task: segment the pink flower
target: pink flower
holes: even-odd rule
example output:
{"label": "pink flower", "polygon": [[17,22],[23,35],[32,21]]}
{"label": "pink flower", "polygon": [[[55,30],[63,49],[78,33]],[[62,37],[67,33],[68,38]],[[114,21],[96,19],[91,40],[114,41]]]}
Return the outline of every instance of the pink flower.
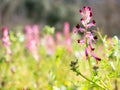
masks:
{"label": "pink flower", "polygon": [[81,44],[85,43],[85,39],[80,39],[82,40],[78,39],[78,42],[81,46]]}
{"label": "pink flower", "polygon": [[64,25],[64,34],[65,40],[64,45],[65,43],[66,49],[69,51],[67,52],[72,52],[71,43],[72,45],[72,40],[70,36],[70,26],[68,22],[65,22]]}
{"label": "pink flower", "polygon": [[91,52],[91,56],[95,58],[97,61],[101,61],[101,57],[100,59],[97,55],[96,56],[94,52]]}
{"label": "pink flower", "polygon": [[92,28],[90,27],[95,26],[95,21],[93,19],[93,21],[88,24],[87,23],[87,28]]}
{"label": "pink flower", "polygon": [[46,50],[48,55],[53,55],[55,51],[55,44],[54,39],[52,35],[45,35],[44,44],[44,46]]}
{"label": "pink flower", "polygon": [[87,6],[89,7],[85,6],[84,5],[83,10],[80,9],[79,11],[82,17],[81,20],[80,18],[82,25],[85,27],[81,27],[78,23],[76,26],[76,30],[77,29],[75,32],[79,31],[84,33],[87,29],[93,27],[91,26],[95,26],[95,20],[91,21],[93,22],[90,21],[92,17],[92,12],[91,7]]}
{"label": "pink flower", "polygon": [[68,22],[65,22],[64,25],[64,34],[65,38],[69,38],[70,36],[70,26]]}
{"label": "pink flower", "polygon": [[3,36],[2,34],[2,40],[3,44],[7,51],[7,54],[10,54],[11,56],[12,52],[10,48],[10,45],[11,43],[9,39],[8,30],[8,28],[6,26],[2,28],[2,32]]}
{"label": "pink flower", "polygon": [[37,26],[33,26],[33,29],[30,25],[26,25],[25,27],[25,31],[26,43],[26,48],[28,49],[35,59],[37,62],[39,59],[39,55],[37,49],[37,45],[38,41],[37,43],[38,38],[39,30],[38,32],[38,27]]}
{"label": "pink flower", "polygon": [[86,29],[79,26],[81,25],[77,24],[76,27],[77,28],[76,33],[79,29],[80,32],[84,32],[85,30]]}
{"label": "pink flower", "polygon": [[92,12],[91,7],[87,6],[89,7],[85,6],[84,5],[83,10],[84,11],[80,10],[80,15],[81,13],[82,17],[81,21],[84,27],[87,27],[87,25],[90,21],[90,20],[92,17]]}
{"label": "pink flower", "polygon": [[62,34],[59,32],[57,32],[56,35],[56,41],[57,45],[61,45],[62,43]]}
{"label": "pink flower", "polygon": [[32,30],[33,28],[33,36],[37,44],[37,46],[38,46],[40,42],[39,37],[39,29],[38,25],[33,25]]}
{"label": "pink flower", "polygon": [[94,51],[95,48],[93,47],[91,39],[89,42],[89,46],[92,52],[93,51]]}
{"label": "pink flower", "polygon": [[30,42],[32,39],[32,29],[30,25],[26,25],[25,28],[25,34],[26,44],[26,48],[29,49],[30,43]]}
{"label": "pink flower", "polygon": [[83,39],[80,39],[77,41],[80,45],[84,43],[86,45],[85,49],[85,53],[86,59],[90,58],[88,56],[88,54],[95,58],[97,61],[100,61],[101,59],[95,55],[93,51],[94,51],[95,48],[93,46],[93,42],[96,43],[97,37],[98,36],[94,36],[93,33],[94,33],[93,30],[87,31],[87,30],[93,26],[95,26],[95,20],[91,21],[90,21],[93,15],[92,16],[92,12],[91,7],[87,6],[85,6],[84,5],[83,10],[79,10],[80,14],[81,14],[82,18],[80,19],[82,24],[84,27],[82,28],[78,23],[76,26],[75,32],[79,32],[77,31],[83,32],[84,36]]}

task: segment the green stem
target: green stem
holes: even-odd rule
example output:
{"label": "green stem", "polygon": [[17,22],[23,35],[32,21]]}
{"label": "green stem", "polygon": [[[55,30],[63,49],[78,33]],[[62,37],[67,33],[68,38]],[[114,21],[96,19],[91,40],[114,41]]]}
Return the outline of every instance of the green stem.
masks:
{"label": "green stem", "polygon": [[88,61],[91,74],[92,75],[93,75],[92,70],[92,66],[90,61],[90,57],[88,55]]}
{"label": "green stem", "polygon": [[106,88],[95,82],[89,79],[81,73],[76,70],[77,74],[79,75],[88,81],[96,85],[105,90],[106,90]]}

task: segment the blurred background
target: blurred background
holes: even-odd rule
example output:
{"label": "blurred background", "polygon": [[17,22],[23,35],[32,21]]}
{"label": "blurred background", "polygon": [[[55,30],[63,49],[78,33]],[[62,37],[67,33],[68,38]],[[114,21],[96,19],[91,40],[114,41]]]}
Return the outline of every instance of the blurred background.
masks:
{"label": "blurred background", "polygon": [[112,36],[117,35],[119,38],[120,36],[120,0],[0,0],[0,28],[5,25],[9,26],[10,27],[21,25],[32,24],[37,24],[41,26],[39,27],[43,27],[45,25],[55,26],[56,30],[61,31],[63,27],[63,23],[66,21],[67,21],[71,24],[70,25],[72,29],[77,23],[80,23],[80,18],[79,9],[83,7],[85,5],[89,5],[92,7],[93,11],[93,19],[95,19],[98,27],[101,29],[104,34],[109,34],[107,35]]}

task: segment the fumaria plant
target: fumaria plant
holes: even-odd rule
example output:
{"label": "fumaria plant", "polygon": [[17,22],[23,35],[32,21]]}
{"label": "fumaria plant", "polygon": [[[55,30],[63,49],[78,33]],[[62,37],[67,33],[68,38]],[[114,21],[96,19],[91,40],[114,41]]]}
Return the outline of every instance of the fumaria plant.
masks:
{"label": "fumaria plant", "polygon": [[[119,59],[117,55],[116,58],[118,60],[114,60],[116,61],[109,59],[117,54],[114,52],[118,52],[119,49],[116,50],[114,46],[112,45],[111,50],[107,48],[110,46],[106,44],[106,39],[102,38],[102,36],[99,31],[94,30],[95,26],[95,20],[91,20],[93,14],[92,10],[90,6],[84,6],[83,9],[80,9],[79,12],[81,14],[82,18],[80,20],[82,25],[78,24],[76,26],[76,30],[75,28],[74,33],[80,32],[83,33],[83,34],[80,39],[77,40],[77,42],[80,46],[84,48],[84,52],[86,61],[86,64],[88,60],[88,62],[89,68],[86,70],[89,70],[85,72],[87,72],[87,76],[86,73],[84,76],[84,72],[82,72],[80,64],[80,61],[77,57],[76,60],[71,61],[70,67],[71,65],[71,70],[73,70],[76,74],[77,75],[82,77],[87,81],[89,82],[89,86],[88,83],[84,83],[84,86],[88,86],[87,90],[89,89],[92,90],[113,90],[113,87],[116,90],[118,90],[117,84],[116,77],[118,78],[119,72],[117,68],[119,65],[118,66]],[[97,55],[95,47],[95,46],[99,45],[97,43],[97,39],[101,40],[103,41],[103,45],[101,45],[101,51],[104,50],[103,52],[105,53],[104,57],[101,58],[98,56]],[[115,78],[115,84],[112,84],[111,76],[113,78]],[[112,44],[114,44],[115,40],[113,38],[114,42],[113,43],[111,39]],[[100,52],[99,55],[102,56],[102,52]],[[96,60],[96,63],[93,61]],[[103,49],[104,47],[105,49],[105,50]],[[117,47],[118,49],[118,44]],[[98,47],[97,49],[99,49]],[[116,64],[116,68],[115,66]],[[83,88],[81,89],[83,90]],[[99,37],[101,38],[98,38]]]}

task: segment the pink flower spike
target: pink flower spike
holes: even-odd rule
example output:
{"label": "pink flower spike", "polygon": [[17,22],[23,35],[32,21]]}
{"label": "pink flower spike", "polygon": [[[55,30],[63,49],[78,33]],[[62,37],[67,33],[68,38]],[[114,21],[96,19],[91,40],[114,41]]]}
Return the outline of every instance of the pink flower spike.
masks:
{"label": "pink flower spike", "polygon": [[33,32],[35,35],[39,35],[39,29],[38,25],[33,25]]}
{"label": "pink flower spike", "polygon": [[64,34],[66,38],[69,37],[70,31],[70,27],[69,22],[65,22],[64,25]]}
{"label": "pink flower spike", "polygon": [[97,61],[101,61],[101,57],[100,59],[99,57],[94,54],[96,53],[91,52],[91,56],[95,58]]}
{"label": "pink flower spike", "polygon": [[33,29],[32,27],[33,31],[34,36],[33,34],[33,36],[35,40],[37,45],[39,45],[40,40],[39,39],[39,29],[38,25],[33,25]]}
{"label": "pink flower spike", "polygon": [[59,32],[57,32],[56,35],[56,41],[57,45],[61,45],[62,43],[62,34]]}
{"label": "pink flower spike", "polygon": [[12,53],[10,46],[11,42],[10,43],[8,32],[8,28],[6,26],[2,28],[2,35],[3,33],[2,37],[2,41],[5,48],[6,48],[7,54],[11,55]]}
{"label": "pink flower spike", "polygon": [[3,35],[4,37],[8,37],[8,29],[5,25],[2,29]]}
{"label": "pink flower spike", "polygon": [[30,25],[26,25],[25,27],[25,31],[27,34],[31,34],[32,33],[32,29]]}

